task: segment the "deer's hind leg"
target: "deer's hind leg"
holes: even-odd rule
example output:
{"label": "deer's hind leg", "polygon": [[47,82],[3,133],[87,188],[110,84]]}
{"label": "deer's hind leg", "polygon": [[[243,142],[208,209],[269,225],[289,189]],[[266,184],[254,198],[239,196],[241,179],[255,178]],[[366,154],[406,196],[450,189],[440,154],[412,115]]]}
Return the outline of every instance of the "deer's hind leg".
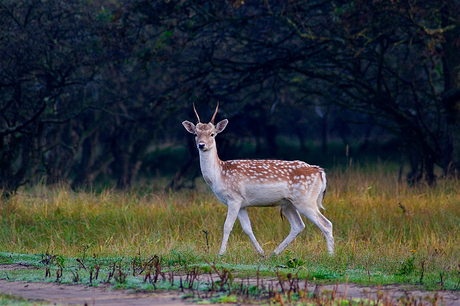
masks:
{"label": "deer's hind leg", "polygon": [[316,198],[311,198],[306,201],[307,202],[300,205],[296,205],[296,209],[305,216],[318,227],[322,232],[326,239],[328,251],[331,255],[334,253],[334,247],[333,228],[332,223],[320,212],[318,207]]}
{"label": "deer's hind leg", "polygon": [[289,235],[285,239],[273,252],[276,255],[280,254],[303,230],[306,227],[295,207],[291,204],[286,205],[281,207],[282,211],[284,215],[288,220],[290,222],[291,228]]}

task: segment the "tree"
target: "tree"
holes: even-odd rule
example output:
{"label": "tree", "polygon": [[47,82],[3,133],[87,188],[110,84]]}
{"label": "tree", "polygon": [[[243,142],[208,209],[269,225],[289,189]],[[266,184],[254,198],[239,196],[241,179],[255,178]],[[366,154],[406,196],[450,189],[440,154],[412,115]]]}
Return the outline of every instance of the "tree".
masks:
{"label": "tree", "polygon": [[[299,41],[298,46],[310,46],[321,49],[321,56],[312,63],[304,59],[296,64],[295,77],[290,80],[302,80],[303,92],[324,97],[332,103],[361,114],[360,121],[376,122],[398,138],[411,164],[408,180],[412,183],[424,178],[430,185],[435,181],[434,166],[439,164],[446,174],[457,168],[458,144],[458,117],[452,108],[459,107],[455,89],[458,88],[458,33],[458,3],[454,1],[379,1],[336,2],[334,6],[327,2],[313,2],[306,6],[296,2],[284,6],[282,11],[271,10],[274,17],[281,18],[295,31]],[[290,51],[297,50],[295,45]],[[441,98],[444,93],[444,105]]]}
{"label": "tree", "polygon": [[341,7],[342,11],[338,12],[340,19],[341,36],[348,46],[348,63],[343,64],[345,72],[334,82],[344,96],[339,103],[357,111],[370,114],[401,140],[411,163],[411,170],[408,181],[416,182],[424,176],[429,185],[435,181],[434,169],[435,163],[443,168],[445,174],[458,171],[458,151],[458,128],[454,128],[457,117],[451,108],[459,107],[454,94],[459,85],[458,80],[458,69],[460,65],[458,54],[460,46],[458,42],[459,26],[458,14],[460,7],[456,1],[425,1],[421,0],[408,3],[404,1],[381,1],[359,2]]}
{"label": "tree", "polygon": [[0,123],[0,187],[7,193],[15,190],[22,184],[35,178],[41,173],[45,172],[51,181],[61,176],[59,170],[68,168],[68,164],[75,153],[75,140],[70,129],[63,128],[62,124],[70,122],[84,110],[94,106],[83,100],[77,100],[80,90],[94,81],[100,66],[108,56],[102,50],[101,34],[99,29],[103,28],[98,20],[98,14],[82,1],[35,1],[9,1],[0,3],[0,108],[1,112]]}
{"label": "tree", "polygon": [[318,95],[331,103],[361,115],[354,116],[356,123],[371,122],[377,123],[398,138],[411,166],[408,181],[414,184],[423,178],[430,184],[435,182],[434,166],[439,165],[447,173],[458,172],[459,132],[458,116],[459,56],[459,4],[455,1],[401,1],[380,0],[367,2],[293,1],[266,1],[262,3],[249,3],[235,7],[222,2],[211,4],[194,1],[187,2],[188,16],[193,16],[193,26],[181,29],[195,44],[199,41],[201,58],[186,62],[192,68],[198,84],[192,87],[195,95],[207,100],[216,99],[223,100],[237,111],[245,109],[246,105],[257,105],[257,109],[264,108],[272,114],[274,108],[284,111],[284,107],[315,106]]}
{"label": "tree", "polygon": [[[49,183],[65,181],[75,187],[89,185],[99,180],[116,179],[118,188],[131,185],[145,166],[150,152],[161,142],[182,138],[180,119],[193,117],[191,103],[213,109],[217,101],[221,102],[222,115],[232,120],[232,129],[221,140],[223,158],[236,156],[236,150],[246,138],[255,139],[257,157],[279,157],[276,136],[283,133],[296,134],[305,146],[306,135],[323,140],[323,151],[327,152],[328,123],[334,121],[342,127],[351,123],[364,123],[368,126],[379,125],[396,138],[411,164],[409,182],[417,182],[423,178],[430,184],[435,181],[434,166],[440,165],[446,174],[459,173],[460,139],[458,32],[458,6],[456,1],[403,1],[377,0],[368,2],[290,1],[273,0],[256,2],[194,0],[98,2],[70,1],[18,1],[0,4],[0,185],[4,190],[13,191],[22,184],[46,178]],[[180,173],[197,173],[191,167]],[[366,138],[369,129],[360,133]],[[349,136],[341,133],[345,143]],[[181,182],[173,182],[171,186],[180,186]]]}

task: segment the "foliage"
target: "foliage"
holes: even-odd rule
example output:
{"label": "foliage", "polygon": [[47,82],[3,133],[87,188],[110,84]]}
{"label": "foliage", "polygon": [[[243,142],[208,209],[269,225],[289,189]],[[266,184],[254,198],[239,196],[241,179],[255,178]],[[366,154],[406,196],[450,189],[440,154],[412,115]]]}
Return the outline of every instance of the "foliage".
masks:
{"label": "foliage", "polygon": [[[230,119],[232,126],[219,145],[223,159],[233,157],[246,145],[254,143],[256,157],[282,157],[277,135],[295,135],[303,151],[308,152],[307,142],[322,142],[324,156],[333,137],[342,140],[344,147],[354,143],[368,145],[371,138],[381,141],[392,139],[410,161],[409,182],[416,183],[424,179],[432,185],[436,180],[435,169],[439,165],[445,175],[459,173],[460,129],[458,59],[459,8],[457,2],[440,0],[343,2],[317,1],[212,1],[95,1],[5,1],[0,6],[0,176],[0,186],[7,195],[25,184],[66,182],[74,188],[90,186],[96,182],[114,182],[118,188],[131,186],[139,176],[157,174],[160,168],[154,158],[160,151],[184,139],[179,121],[192,118],[191,102],[202,108],[221,102],[222,115]],[[188,139],[186,149],[189,155],[182,163],[168,166],[177,174],[170,187],[179,188],[198,175],[192,140]]]}
{"label": "foliage", "polygon": [[400,269],[398,270],[398,274],[401,275],[408,275],[415,271],[415,266],[414,262],[415,260],[415,256],[411,256],[402,262]]}
{"label": "foliage", "polygon": [[460,85],[458,72],[452,71],[452,67],[456,67],[460,64],[459,60],[450,60],[458,51],[458,46],[451,37],[458,37],[458,4],[442,1],[421,1],[408,2],[400,1],[375,1],[349,4],[337,13],[340,36],[346,39],[347,49],[343,67],[345,74],[337,75],[336,87],[346,89],[341,91],[339,101],[360,112],[368,113],[398,137],[408,151],[412,169],[408,176],[409,182],[418,182],[423,176],[430,184],[435,181],[434,164],[441,166],[446,174],[456,169],[457,160],[450,155],[456,150],[457,128],[453,121],[458,120],[458,114],[446,107],[448,102],[458,106],[458,98],[447,99],[447,95],[455,95]]}
{"label": "foliage", "polygon": [[286,266],[289,268],[296,268],[300,267],[304,265],[304,262],[300,259],[295,258],[292,257],[292,253],[289,249],[285,251],[286,255]]}

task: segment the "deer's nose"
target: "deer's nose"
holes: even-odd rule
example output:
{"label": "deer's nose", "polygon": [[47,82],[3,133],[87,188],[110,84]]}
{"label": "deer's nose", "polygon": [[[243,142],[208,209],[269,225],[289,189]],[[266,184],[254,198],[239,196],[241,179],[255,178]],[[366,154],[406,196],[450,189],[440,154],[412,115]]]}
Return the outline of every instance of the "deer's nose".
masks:
{"label": "deer's nose", "polygon": [[205,143],[201,142],[199,143],[198,144],[198,148],[200,149],[204,149],[205,145]]}

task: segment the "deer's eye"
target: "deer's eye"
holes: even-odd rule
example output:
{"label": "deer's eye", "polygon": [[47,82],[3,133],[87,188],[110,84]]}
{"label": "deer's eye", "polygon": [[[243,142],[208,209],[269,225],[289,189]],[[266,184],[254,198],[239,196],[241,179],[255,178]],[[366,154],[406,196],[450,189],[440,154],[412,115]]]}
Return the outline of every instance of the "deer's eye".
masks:
{"label": "deer's eye", "polygon": [[214,133],[211,133],[211,137],[214,137]]}

